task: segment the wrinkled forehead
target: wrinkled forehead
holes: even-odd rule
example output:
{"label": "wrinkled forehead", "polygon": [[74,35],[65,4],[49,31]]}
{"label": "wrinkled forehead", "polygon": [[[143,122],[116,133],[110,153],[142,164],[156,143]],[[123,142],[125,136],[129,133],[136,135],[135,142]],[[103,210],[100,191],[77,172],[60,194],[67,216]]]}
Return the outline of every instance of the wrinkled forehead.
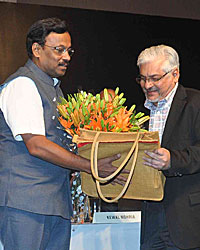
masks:
{"label": "wrinkled forehead", "polygon": [[156,57],[140,65],[140,74],[143,75],[150,75],[159,74],[164,72],[164,69],[166,65],[167,61],[165,57]]}

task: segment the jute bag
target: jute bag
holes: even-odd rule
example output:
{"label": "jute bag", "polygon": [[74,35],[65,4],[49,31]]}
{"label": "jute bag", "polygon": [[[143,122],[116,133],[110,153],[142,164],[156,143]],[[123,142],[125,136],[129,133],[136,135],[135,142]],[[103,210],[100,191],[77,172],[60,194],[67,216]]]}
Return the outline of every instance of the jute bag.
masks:
{"label": "jute bag", "polygon": [[[154,150],[160,146],[158,132],[126,132],[120,133],[110,132],[94,131],[81,129],[81,133],[80,136],[74,136],[74,142],[78,143],[79,149],[79,155],[91,160],[91,167],[92,175],[85,173],[81,173],[82,191],[92,197],[99,197],[109,203],[114,202],[121,198],[131,199],[150,200],[158,201],[163,199],[163,193],[165,178],[162,172],[147,166],[143,165],[144,150]],[[105,178],[98,177],[97,159],[107,157],[118,153],[121,153],[121,158],[112,164],[119,168],[111,175]],[[124,174],[127,178],[127,184],[123,187],[118,184],[112,185],[111,182],[116,175],[120,174],[121,169],[125,168],[130,170],[130,174]]]}

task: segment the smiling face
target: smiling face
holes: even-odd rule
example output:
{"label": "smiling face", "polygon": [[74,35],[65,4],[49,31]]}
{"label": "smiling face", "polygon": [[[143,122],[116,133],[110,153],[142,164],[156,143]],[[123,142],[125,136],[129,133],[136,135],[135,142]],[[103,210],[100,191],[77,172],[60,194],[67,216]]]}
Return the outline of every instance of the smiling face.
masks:
{"label": "smiling face", "polygon": [[[152,102],[156,105],[158,101],[159,101],[165,98],[170,92],[178,81],[179,76],[179,72],[177,68],[176,67],[173,71],[172,69],[167,75],[165,71],[163,71],[163,66],[166,61],[165,57],[160,57],[148,62],[141,65],[140,68],[140,76],[141,76],[148,79],[145,81],[141,81],[141,83],[140,84],[145,94],[147,99]],[[151,78],[158,78],[162,77],[159,81],[155,82],[151,81]]]}
{"label": "smiling face", "polygon": [[60,34],[53,32],[52,32],[46,37],[45,41],[46,41],[44,46],[40,46],[37,42],[32,45],[33,56],[32,60],[39,68],[50,76],[53,77],[59,77],[64,75],[65,74],[71,58],[69,55],[67,50],[63,53],[61,54],[53,47],[58,47],[56,46],[62,47],[67,49],[70,48],[71,46],[71,38],[68,32],[62,33],[64,34]]}

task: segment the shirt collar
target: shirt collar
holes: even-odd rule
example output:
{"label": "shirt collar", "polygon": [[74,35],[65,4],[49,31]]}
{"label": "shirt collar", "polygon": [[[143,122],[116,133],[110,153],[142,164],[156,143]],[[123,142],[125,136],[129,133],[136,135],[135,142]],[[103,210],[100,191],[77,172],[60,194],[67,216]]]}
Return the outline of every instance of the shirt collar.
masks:
{"label": "shirt collar", "polygon": [[60,84],[60,80],[56,79],[58,78],[53,78],[54,86],[55,87]]}
{"label": "shirt collar", "polygon": [[154,105],[153,102],[152,102],[147,99],[145,101],[144,105],[146,108],[151,110],[152,109],[160,108],[164,106],[167,103],[171,104],[174,96],[178,87],[178,83],[176,83],[175,87],[171,90],[169,94],[163,99],[159,101],[157,106]]}

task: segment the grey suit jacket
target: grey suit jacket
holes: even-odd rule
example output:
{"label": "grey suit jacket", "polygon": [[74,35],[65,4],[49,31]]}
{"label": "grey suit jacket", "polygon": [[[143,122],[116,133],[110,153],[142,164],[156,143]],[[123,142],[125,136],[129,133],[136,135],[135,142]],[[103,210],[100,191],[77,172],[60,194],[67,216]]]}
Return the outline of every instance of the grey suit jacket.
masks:
{"label": "grey suit jacket", "polygon": [[[32,212],[41,214],[62,216],[63,218],[70,219],[72,215],[72,210],[70,186],[69,179],[70,169],[63,168],[54,164],[30,155],[24,142],[15,140],[10,129],[7,124],[4,118],[3,112],[0,109],[0,194],[0,206],[7,206]],[[35,83],[42,100],[44,116],[46,138],[53,142],[68,150],[72,149],[75,147],[72,142],[72,137],[70,136],[61,129],[57,118],[57,103],[53,100],[59,100],[59,97],[63,95],[59,85],[54,86],[52,78],[42,71],[29,59],[28,62],[15,73],[9,77],[5,84],[12,84],[11,80],[19,76],[25,76],[31,78]]]}

